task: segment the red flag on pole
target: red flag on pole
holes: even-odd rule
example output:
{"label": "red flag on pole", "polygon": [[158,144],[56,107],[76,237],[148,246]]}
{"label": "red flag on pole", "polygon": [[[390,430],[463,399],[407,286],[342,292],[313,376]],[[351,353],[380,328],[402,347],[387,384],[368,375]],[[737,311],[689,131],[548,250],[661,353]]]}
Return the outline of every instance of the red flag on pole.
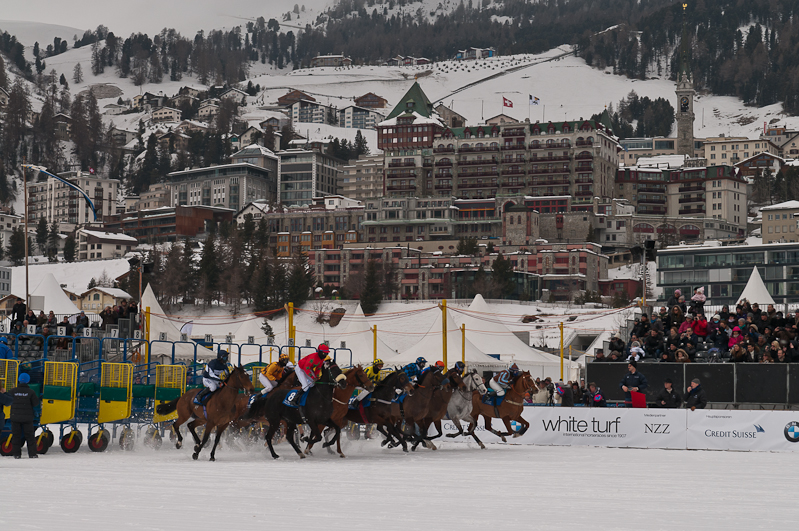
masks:
{"label": "red flag on pole", "polygon": [[504,97],[503,98],[503,106],[506,107],[512,108],[513,106],[513,102],[510,100]]}

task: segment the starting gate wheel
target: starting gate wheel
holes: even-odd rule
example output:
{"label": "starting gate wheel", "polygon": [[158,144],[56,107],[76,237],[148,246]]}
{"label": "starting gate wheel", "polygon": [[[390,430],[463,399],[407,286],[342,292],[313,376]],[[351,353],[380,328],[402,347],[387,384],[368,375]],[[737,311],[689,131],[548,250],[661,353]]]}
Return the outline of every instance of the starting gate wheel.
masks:
{"label": "starting gate wheel", "polygon": [[37,437],[37,453],[42,455],[46,454],[54,442],[54,435],[50,430],[44,429]]}
{"label": "starting gate wheel", "polygon": [[60,441],[60,445],[62,449],[65,453],[75,453],[80,447],[82,443],[83,439],[82,433],[78,430],[72,430],[70,433],[63,435]]}
{"label": "starting gate wheel", "polygon": [[106,450],[109,444],[110,438],[110,433],[104,429],[100,429],[88,439],[88,445],[91,451],[96,452],[102,452]]}
{"label": "starting gate wheel", "polygon": [[13,435],[9,434],[6,439],[4,439],[0,445],[0,455],[5,456],[12,456],[12,436]]}
{"label": "starting gate wheel", "polygon": [[134,446],[135,442],[135,435],[132,429],[127,427],[122,430],[119,439],[119,444],[121,449],[128,451],[132,450]]}
{"label": "starting gate wheel", "polygon": [[160,449],[163,441],[161,436],[159,432],[156,428],[151,426],[146,432],[143,441],[144,445],[156,450]]}

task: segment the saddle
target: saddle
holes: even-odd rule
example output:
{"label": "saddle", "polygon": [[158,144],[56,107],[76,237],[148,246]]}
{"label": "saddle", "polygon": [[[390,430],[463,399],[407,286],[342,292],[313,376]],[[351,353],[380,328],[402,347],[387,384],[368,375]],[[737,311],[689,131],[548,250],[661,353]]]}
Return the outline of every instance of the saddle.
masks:
{"label": "saddle", "polygon": [[502,404],[504,400],[506,395],[500,396],[493,394],[486,393],[482,398],[482,403],[496,408]]}
{"label": "saddle", "polygon": [[198,392],[193,401],[195,405],[204,407],[207,403],[209,399],[214,393],[207,388],[203,388]]}
{"label": "saddle", "polygon": [[348,406],[348,410],[355,410],[359,409],[359,405],[361,405],[365,408],[371,406],[371,394],[364,398],[361,402],[357,401],[356,396],[358,395],[355,395],[349,399]]}
{"label": "saddle", "polygon": [[294,389],[288,392],[282,403],[287,407],[296,408],[304,407],[306,403],[307,397],[310,390],[303,392],[299,389]]}

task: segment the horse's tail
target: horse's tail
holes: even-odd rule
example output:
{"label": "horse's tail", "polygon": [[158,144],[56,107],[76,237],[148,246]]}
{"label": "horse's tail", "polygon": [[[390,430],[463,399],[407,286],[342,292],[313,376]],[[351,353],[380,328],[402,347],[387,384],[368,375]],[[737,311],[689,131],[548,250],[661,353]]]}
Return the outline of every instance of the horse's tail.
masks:
{"label": "horse's tail", "polygon": [[156,408],[156,412],[161,415],[169,414],[176,411],[179,400],[179,397],[167,403],[159,404]]}

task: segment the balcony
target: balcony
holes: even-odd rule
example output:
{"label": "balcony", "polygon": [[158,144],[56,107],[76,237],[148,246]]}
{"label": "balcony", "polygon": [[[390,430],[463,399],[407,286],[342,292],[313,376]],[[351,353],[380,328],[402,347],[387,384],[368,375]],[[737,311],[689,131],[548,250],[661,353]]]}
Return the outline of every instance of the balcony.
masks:
{"label": "balcony", "polygon": [[639,196],[638,203],[641,204],[665,204],[666,200],[665,199],[653,198],[640,198]]}
{"label": "balcony", "polygon": [[451,190],[452,188],[452,184],[436,184],[434,187],[434,189],[439,190]]}
{"label": "balcony", "polygon": [[505,169],[501,171],[501,175],[526,175],[526,173],[524,169],[520,168],[518,169]]}
{"label": "balcony", "polygon": [[480,147],[468,146],[463,146],[458,149],[459,153],[478,152],[492,152],[499,151],[499,146],[484,146]]}
{"label": "balcony", "polygon": [[532,169],[528,172],[531,174],[555,174],[570,173],[568,168],[563,169],[553,168],[541,168],[539,169]]}
{"label": "balcony", "polygon": [[502,188],[519,188],[524,186],[524,182],[520,181],[511,181],[507,182],[502,182],[498,184]]}
{"label": "balcony", "polygon": [[416,178],[416,171],[398,171],[394,170],[394,171],[387,172],[386,176],[388,179],[395,178]]}
{"label": "balcony", "polygon": [[584,178],[579,178],[575,179],[575,183],[578,184],[593,184],[594,181],[593,178],[588,178],[582,177]]}
{"label": "balcony", "polygon": [[684,198],[679,198],[678,202],[682,204],[685,203],[704,203],[705,199],[702,197],[688,197]]}
{"label": "balcony", "polygon": [[459,178],[482,177],[486,176],[491,177],[499,176],[497,171],[485,171],[483,172],[458,172],[458,176]]}
{"label": "balcony", "polygon": [[436,153],[454,153],[455,151],[454,145],[453,147],[440,147],[434,148],[433,152]]}
{"label": "balcony", "polygon": [[574,158],[578,160],[591,160],[594,158],[592,154],[579,154],[574,157]]}
{"label": "balcony", "polygon": [[458,189],[474,189],[478,188],[487,189],[491,188],[495,189],[498,187],[498,183],[466,183],[462,184],[458,184]]}
{"label": "balcony", "polygon": [[432,175],[436,178],[451,178],[455,175],[451,173],[436,172]]}
{"label": "balcony", "polygon": [[703,214],[705,214],[705,209],[703,208],[688,208],[684,209],[680,209],[679,211],[679,215]]}
{"label": "balcony", "polygon": [[425,161],[424,163],[423,161],[423,167],[431,167],[433,166],[433,162],[429,161]]}
{"label": "balcony", "polygon": [[526,148],[525,144],[506,144],[501,146],[502,151],[517,150],[525,150]]}
{"label": "balcony", "polygon": [[453,165],[453,162],[450,160],[444,160],[440,161],[437,161],[436,164],[437,167],[449,167]]}
{"label": "balcony", "polygon": [[462,166],[485,165],[495,165],[498,163],[497,159],[493,159],[477,160],[472,160],[458,161],[458,166]]}
{"label": "balcony", "polygon": [[593,142],[584,140],[582,141],[579,140],[575,142],[575,145],[581,147],[589,147],[594,145]]}
{"label": "balcony", "polygon": [[678,190],[680,193],[696,191],[705,191],[705,187],[704,184],[696,183],[692,183],[682,186],[680,186]]}
{"label": "balcony", "polygon": [[593,191],[589,190],[578,190],[574,192],[574,195],[578,197],[583,196],[591,196],[593,195]]}
{"label": "balcony", "polygon": [[543,162],[560,161],[569,161],[572,159],[568,156],[560,156],[544,157],[540,157],[533,155],[530,160],[531,163]]}
{"label": "balcony", "polygon": [[408,162],[389,162],[388,166],[389,168],[404,167],[415,167],[416,163],[412,161]]}
{"label": "balcony", "polygon": [[568,179],[550,179],[546,180],[540,179],[535,179],[530,182],[530,186],[542,186],[565,185],[569,185],[570,183]]}
{"label": "balcony", "polygon": [[640,206],[637,211],[638,214],[660,215],[664,215],[667,213],[667,209],[664,207],[649,207],[645,208]]}
{"label": "balcony", "polygon": [[636,190],[640,193],[650,193],[665,194],[666,192],[664,188],[653,187],[649,187],[643,186],[645,187],[640,187]]}
{"label": "balcony", "polygon": [[503,137],[518,136],[525,136],[525,132],[524,128],[515,128],[511,129],[507,129],[503,130],[501,134],[502,134]]}
{"label": "balcony", "polygon": [[390,185],[388,186],[387,187],[387,191],[415,191],[417,186],[413,185]]}
{"label": "balcony", "polygon": [[523,157],[515,159],[510,157],[500,161],[501,164],[523,164],[525,163],[525,159]]}
{"label": "balcony", "polygon": [[593,171],[593,164],[579,163],[575,169],[575,171],[579,172],[582,171]]}

